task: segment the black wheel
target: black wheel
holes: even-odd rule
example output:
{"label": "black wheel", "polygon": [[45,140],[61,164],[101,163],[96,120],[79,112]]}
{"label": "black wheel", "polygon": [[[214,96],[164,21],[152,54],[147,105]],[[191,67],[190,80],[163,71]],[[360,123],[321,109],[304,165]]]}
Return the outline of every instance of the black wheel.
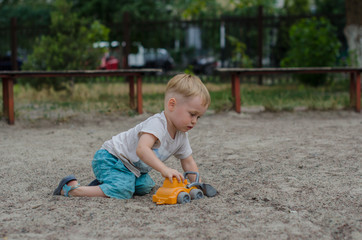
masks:
{"label": "black wheel", "polygon": [[190,192],[191,199],[194,200],[200,199],[204,197],[204,196],[203,192],[199,189],[192,189]]}
{"label": "black wheel", "polygon": [[180,192],[177,197],[177,203],[181,204],[188,203],[192,200],[191,199],[190,195],[186,192]]}

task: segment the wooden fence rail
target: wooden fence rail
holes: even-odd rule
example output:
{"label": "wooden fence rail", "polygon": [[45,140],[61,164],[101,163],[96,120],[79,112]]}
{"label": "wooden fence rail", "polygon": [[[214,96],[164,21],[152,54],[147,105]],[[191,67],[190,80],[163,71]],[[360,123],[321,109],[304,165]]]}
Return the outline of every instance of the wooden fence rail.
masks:
{"label": "wooden fence rail", "polygon": [[350,103],[358,113],[361,109],[361,76],[362,68],[346,67],[310,67],[308,68],[217,68],[216,71],[221,74],[227,74],[231,76],[232,94],[234,101],[234,107],[236,112],[240,113],[241,111],[240,81],[240,77],[247,75],[254,75],[277,74],[302,74],[325,73],[345,73],[350,74]]}
{"label": "wooden fence rail", "polygon": [[[136,78],[137,87],[137,104],[136,108],[139,114],[143,113],[142,104],[142,76],[146,74],[161,72],[161,69],[124,69],[120,70],[98,70],[80,71],[75,70],[67,71],[0,71],[0,78],[2,78],[3,94],[3,110],[5,118],[7,119],[9,124],[15,124],[13,83],[16,78],[23,77],[31,78],[32,77],[85,77],[108,76],[124,76],[128,78],[129,86],[130,105],[133,109],[135,105],[134,84],[134,78]],[[232,94],[234,98],[234,108],[236,112],[241,113],[240,78],[246,75],[284,74],[298,73],[299,74],[326,73],[346,73],[350,75],[350,104],[357,112],[361,112],[361,76],[362,68],[344,67],[314,67],[310,68],[217,68],[216,71],[220,74],[226,74],[231,76]]]}
{"label": "wooden fence rail", "polygon": [[14,95],[13,88],[14,80],[20,77],[24,78],[39,77],[91,77],[101,76],[126,76],[129,83],[129,87],[130,105],[132,109],[135,105],[134,96],[134,78],[136,78],[137,87],[137,104],[136,108],[139,114],[143,114],[142,103],[142,75],[147,74],[161,72],[163,71],[160,69],[123,69],[121,70],[80,70],[58,71],[0,71],[0,78],[2,78],[3,96],[3,112],[5,117],[10,125],[13,125],[15,122],[14,103]]}

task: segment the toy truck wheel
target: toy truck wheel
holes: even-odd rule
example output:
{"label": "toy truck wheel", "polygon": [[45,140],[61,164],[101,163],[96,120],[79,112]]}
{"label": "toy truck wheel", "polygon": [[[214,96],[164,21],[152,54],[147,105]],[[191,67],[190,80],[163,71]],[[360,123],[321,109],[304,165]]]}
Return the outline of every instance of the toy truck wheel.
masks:
{"label": "toy truck wheel", "polygon": [[180,204],[188,203],[192,200],[191,199],[190,195],[186,192],[180,192],[177,197],[177,202]]}
{"label": "toy truck wheel", "polygon": [[204,196],[203,192],[199,189],[192,189],[190,192],[191,199],[194,200],[200,199],[204,197]]}

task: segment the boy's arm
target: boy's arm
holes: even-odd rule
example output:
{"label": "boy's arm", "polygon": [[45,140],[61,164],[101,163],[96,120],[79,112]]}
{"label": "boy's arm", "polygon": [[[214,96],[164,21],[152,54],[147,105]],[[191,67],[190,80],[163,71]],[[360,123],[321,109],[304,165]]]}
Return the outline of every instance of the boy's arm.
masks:
{"label": "boy's arm", "polygon": [[[181,165],[184,171],[184,172],[189,171],[199,172],[197,165],[194,159],[193,158],[191,154],[190,156],[186,158],[181,160]],[[189,174],[188,176],[191,182],[194,182],[196,178],[196,175],[192,174]],[[199,182],[203,182],[201,180],[201,177],[199,177]]]}
{"label": "boy's arm", "polygon": [[163,177],[168,178],[172,183],[172,177],[176,177],[179,182],[184,180],[183,176],[181,173],[174,169],[168,167],[159,159],[158,158],[152,150],[152,148],[155,143],[158,139],[153,135],[148,133],[143,133],[140,138],[138,144],[136,151],[137,156],[145,163],[154,169],[160,172]]}

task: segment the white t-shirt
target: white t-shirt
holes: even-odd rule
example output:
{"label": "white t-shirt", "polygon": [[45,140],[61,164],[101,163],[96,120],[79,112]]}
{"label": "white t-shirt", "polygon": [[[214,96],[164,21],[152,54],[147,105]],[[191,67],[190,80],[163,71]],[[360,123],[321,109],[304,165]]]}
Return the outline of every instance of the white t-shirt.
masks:
{"label": "white t-shirt", "polygon": [[175,138],[173,140],[167,130],[167,121],[164,112],[154,115],[125,132],[120,133],[104,143],[101,149],[105,149],[110,153],[122,161],[126,167],[138,177],[140,176],[140,173],[148,173],[152,168],[139,159],[136,153],[136,149],[138,144],[139,138],[143,133],[148,133],[153,135],[158,139],[152,148],[157,157],[162,161],[166,160],[172,155],[179,159],[184,159],[188,157],[193,153],[188,138],[188,134],[183,132],[177,131]]}

